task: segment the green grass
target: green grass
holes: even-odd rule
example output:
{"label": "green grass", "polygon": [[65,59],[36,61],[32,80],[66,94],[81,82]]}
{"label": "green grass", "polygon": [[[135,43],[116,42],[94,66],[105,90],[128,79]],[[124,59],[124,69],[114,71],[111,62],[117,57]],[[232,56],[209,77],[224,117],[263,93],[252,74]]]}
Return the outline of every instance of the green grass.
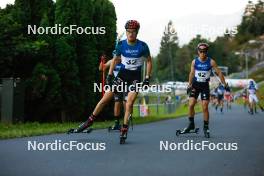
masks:
{"label": "green grass", "polygon": [[264,84],[263,84],[259,86],[259,92],[260,98],[259,96],[260,100],[260,103],[263,107],[264,105]]}
{"label": "green grass", "polygon": [[[0,139],[14,138],[18,137],[22,137],[35,136],[47,134],[61,133],[65,133],[69,128],[77,127],[80,123],[80,122],[58,123],[44,123],[32,122],[28,122],[28,123],[6,124],[4,124],[0,123]],[[187,105],[183,105],[179,106],[175,113],[162,115],[156,115],[144,117],[145,118],[139,117],[134,117],[134,124],[142,124],[152,122],[169,119],[176,118],[186,115],[187,115],[188,109]],[[102,122],[98,122],[94,123],[93,128],[96,129],[101,129],[106,128],[112,125],[113,125],[113,121],[106,121]],[[200,106],[196,106],[196,112],[201,112],[201,108]]]}

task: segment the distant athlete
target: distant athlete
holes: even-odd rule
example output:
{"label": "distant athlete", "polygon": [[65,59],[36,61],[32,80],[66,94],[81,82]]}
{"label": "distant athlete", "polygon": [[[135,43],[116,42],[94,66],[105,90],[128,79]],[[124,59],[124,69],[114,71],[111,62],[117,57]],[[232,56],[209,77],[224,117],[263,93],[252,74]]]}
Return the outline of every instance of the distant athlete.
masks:
{"label": "distant athlete", "polygon": [[220,107],[220,111],[223,112],[224,102],[224,98],[225,88],[220,82],[219,85],[217,88],[217,100],[216,111],[218,108],[219,105]]}
{"label": "distant athlete", "polygon": [[226,105],[227,109],[231,109],[231,104],[233,100],[233,95],[232,97],[231,89],[228,87],[225,91],[224,96],[225,102],[226,100]]}
{"label": "distant athlete", "polygon": [[253,108],[255,111],[255,113],[257,113],[256,106],[258,105],[263,113],[264,110],[260,103],[259,102],[258,97],[257,93],[258,95],[258,88],[256,84],[255,84],[253,80],[250,80],[249,83],[247,90],[248,90],[249,105],[250,109],[249,113],[253,115],[254,113]]}
{"label": "distant athlete", "polygon": [[243,105],[245,110],[247,110],[247,107],[249,107],[248,97],[247,88],[244,88],[242,92]]}

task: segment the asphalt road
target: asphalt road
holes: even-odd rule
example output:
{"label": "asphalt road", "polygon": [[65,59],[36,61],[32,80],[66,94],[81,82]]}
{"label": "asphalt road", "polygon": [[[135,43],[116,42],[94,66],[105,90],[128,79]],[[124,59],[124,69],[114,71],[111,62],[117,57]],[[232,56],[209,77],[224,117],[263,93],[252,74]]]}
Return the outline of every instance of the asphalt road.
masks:
{"label": "asphalt road", "polygon": [[[176,138],[175,130],[186,126],[187,122],[186,118],[175,119],[135,126],[134,131],[130,131],[126,145],[119,145],[119,133],[108,133],[107,130],[96,130],[89,134],[75,134],[71,135],[63,134],[58,134],[24,138],[5,140],[0,140],[0,176],[18,176],[59,175],[66,176],[71,175],[88,176],[113,175],[117,176],[121,175],[130,176],[140,175],[163,176],[182,175],[186,176],[191,175],[226,176],[230,175],[251,176],[259,176],[264,175],[264,113],[259,113],[253,116],[245,112],[242,107],[233,107],[232,111],[225,112],[222,114],[211,109],[211,116],[210,125],[211,139],[204,138],[203,133],[183,135]],[[87,143],[92,144],[103,143],[97,148],[101,149],[105,148],[105,150],[87,150],[57,151],[49,150],[45,151],[41,150],[33,151],[28,149],[28,141],[35,141],[39,144],[52,142],[60,140],[62,144],[72,141],[76,141],[83,144]],[[211,148],[205,146],[204,150],[185,150],[179,147],[180,143],[187,143],[198,144],[203,143],[210,144]],[[201,128],[203,123],[202,114],[198,114],[195,120],[196,126]],[[220,143],[227,146],[225,150],[209,150]],[[160,142],[166,143],[171,144],[169,150],[164,150],[164,144],[160,149]],[[230,151],[230,145],[233,145]]]}

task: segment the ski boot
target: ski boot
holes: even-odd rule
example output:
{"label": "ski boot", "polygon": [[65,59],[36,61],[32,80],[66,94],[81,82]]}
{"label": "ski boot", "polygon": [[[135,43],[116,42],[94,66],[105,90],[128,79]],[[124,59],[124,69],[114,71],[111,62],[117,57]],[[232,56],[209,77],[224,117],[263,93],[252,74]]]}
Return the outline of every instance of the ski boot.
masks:
{"label": "ski boot", "polygon": [[72,133],[89,133],[94,129],[90,128],[87,127],[91,127],[93,123],[94,119],[93,117],[95,116],[90,116],[87,121],[86,121],[79,125],[79,127],[75,129],[69,129],[67,133],[69,134]]}
{"label": "ski boot", "polygon": [[252,115],[254,114],[253,109],[251,109],[247,112]]}
{"label": "ski boot", "polygon": [[210,133],[208,125],[204,125],[203,132],[204,130],[204,135],[206,138],[210,138]]}
{"label": "ski boot", "polygon": [[195,124],[192,122],[190,122],[187,128],[185,128],[182,130],[176,130],[176,136],[179,136],[181,134],[194,133],[198,134],[199,130],[199,128],[195,128]]}
{"label": "ski boot", "polygon": [[125,140],[127,139],[128,127],[128,125],[123,125],[123,126],[120,131],[120,144],[125,144]]}
{"label": "ski boot", "polygon": [[121,125],[120,125],[118,120],[115,120],[115,124],[112,126],[108,128],[108,132],[115,131],[120,131],[121,127]]}

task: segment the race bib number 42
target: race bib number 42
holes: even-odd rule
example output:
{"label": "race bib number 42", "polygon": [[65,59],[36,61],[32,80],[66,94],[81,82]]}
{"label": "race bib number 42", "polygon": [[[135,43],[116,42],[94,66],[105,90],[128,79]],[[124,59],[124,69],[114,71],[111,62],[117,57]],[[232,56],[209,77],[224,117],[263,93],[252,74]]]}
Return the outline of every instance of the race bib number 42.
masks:
{"label": "race bib number 42", "polygon": [[196,71],[195,74],[195,76],[198,82],[207,82],[205,81],[209,78],[210,74],[208,71]]}

